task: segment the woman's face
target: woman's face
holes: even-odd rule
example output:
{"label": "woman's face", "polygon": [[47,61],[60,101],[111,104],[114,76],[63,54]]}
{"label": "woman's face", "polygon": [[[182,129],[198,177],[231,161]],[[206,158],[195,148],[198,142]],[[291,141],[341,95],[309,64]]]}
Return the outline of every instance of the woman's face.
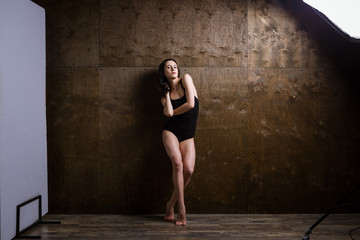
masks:
{"label": "woman's face", "polygon": [[169,80],[176,79],[178,76],[178,68],[176,62],[175,62],[171,60],[165,63],[164,72],[165,77]]}

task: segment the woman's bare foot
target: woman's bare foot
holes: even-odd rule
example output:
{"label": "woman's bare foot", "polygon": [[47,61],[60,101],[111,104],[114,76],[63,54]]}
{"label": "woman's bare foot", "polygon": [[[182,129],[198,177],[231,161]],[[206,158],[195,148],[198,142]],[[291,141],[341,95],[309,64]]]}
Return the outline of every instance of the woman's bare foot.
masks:
{"label": "woman's bare foot", "polygon": [[186,213],[185,208],[182,210],[179,209],[179,210],[176,222],[174,223],[178,226],[186,226]]}
{"label": "woman's bare foot", "polygon": [[165,221],[173,221],[175,220],[174,213],[174,209],[171,205],[170,207],[168,202],[167,204],[167,207],[166,212],[164,218]]}

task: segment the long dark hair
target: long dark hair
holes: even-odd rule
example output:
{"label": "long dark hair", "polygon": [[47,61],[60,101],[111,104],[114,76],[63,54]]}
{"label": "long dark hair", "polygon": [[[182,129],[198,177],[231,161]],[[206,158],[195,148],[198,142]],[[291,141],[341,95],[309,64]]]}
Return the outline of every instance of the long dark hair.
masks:
{"label": "long dark hair", "polygon": [[[170,87],[168,79],[166,78],[164,74],[164,70],[166,62],[170,61],[174,61],[177,64],[176,60],[172,59],[168,58],[170,59],[167,59],[163,60],[159,66],[159,75],[158,73],[160,87],[159,88],[163,96],[165,96],[166,93],[170,91]],[[180,77],[180,70],[178,66],[178,77]]]}

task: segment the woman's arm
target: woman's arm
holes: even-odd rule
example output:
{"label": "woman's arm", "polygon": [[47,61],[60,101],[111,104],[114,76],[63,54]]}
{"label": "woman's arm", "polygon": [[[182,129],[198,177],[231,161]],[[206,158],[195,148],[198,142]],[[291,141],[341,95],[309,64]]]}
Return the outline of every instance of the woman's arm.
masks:
{"label": "woman's arm", "polygon": [[196,96],[197,98],[197,93],[191,76],[189,74],[185,74],[183,78],[183,85],[185,89],[187,100],[187,102],[182,105],[178,108],[174,110],[173,111],[173,115],[178,115],[186,112],[195,107],[195,101],[194,97]]}
{"label": "woman's arm", "polygon": [[172,117],[174,115],[174,111],[171,103],[170,96],[170,92],[167,92],[163,98],[162,97],[161,102],[163,106],[163,111],[164,115],[168,117]]}

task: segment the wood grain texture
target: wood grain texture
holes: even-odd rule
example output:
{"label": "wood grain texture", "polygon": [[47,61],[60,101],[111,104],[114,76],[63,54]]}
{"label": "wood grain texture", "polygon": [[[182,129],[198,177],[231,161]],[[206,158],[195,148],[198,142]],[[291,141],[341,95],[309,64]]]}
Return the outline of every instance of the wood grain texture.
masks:
{"label": "wood grain texture", "polygon": [[[161,215],[51,215],[45,215],[44,221],[61,221],[61,225],[38,225],[34,227],[26,234],[31,236],[40,235],[42,239],[55,239],[59,240],[86,239],[108,240],[123,239],[157,239],[161,240],[170,239],[217,239],[224,239],[229,240],[233,239],[252,240],[276,240],[301,239],[304,235],[305,230],[309,228],[321,215],[300,214],[282,215],[265,214],[261,215],[257,214],[248,215],[242,214],[219,215],[213,214],[190,214],[188,217],[188,225],[185,227],[177,227],[173,224],[168,222],[164,222]],[[345,240],[350,239],[347,231],[358,227],[360,216],[357,214],[335,214],[330,216],[313,230],[313,233],[310,235],[311,239],[328,240]],[[352,235],[356,240],[360,235],[359,231],[354,231]]]}
{"label": "wood grain texture", "polygon": [[246,1],[190,1],[174,2],[170,4],[166,1],[136,1],[130,4],[120,1],[109,0],[101,2],[101,66],[157,66],[162,60],[171,56],[189,66],[242,66],[247,64],[246,39]]}
{"label": "wood grain texture", "polygon": [[259,67],[312,67],[329,66],[330,59],[325,56],[327,55],[320,54],[320,47],[318,43],[313,40],[313,36],[303,28],[301,27],[299,19],[293,17],[290,12],[285,10],[281,1],[276,0],[274,1],[249,1],[248,9],[249,37],[249,65]]}
{"label": "wood grain texture", "polygon": [[99,66],[99,0],[78,0],[74,1],[70,0],[65,0],[63,1],[39,1],[42,6],[46,9],[46,21],[47,29],[46,33],[47,63],[48,66]]}
{"label": "wood grain texture", "polygon": [[[87,68],[71,67],[69,68],[52,68],[47,70],[47,90],[51,95],[47,94],[47,104],[48,110],[47,115],[49,122],[48,127],[50,131],[56,131],[55,134],[60,133],[55,130],[61,129],[64,130],[63,135],[57,135],[51,140],[63,142],[65,144],[64,149],[69,150],[69,154],[75,156],[84,156],[88,157],[93,156],[98,153],[99,123],[98,110],[99,112],[99,71],[95,68]],[[86,145],[76,143],[86,142]]]}
{"label": "wood grain texture", "polygon": [[49,204],[50,208],[62,205],[61,209],[73,212],[80,212],[86,209],[93,212],[96,207],[94,203],[98,201],[98,195],[93,193],[98,192],[98,182],[99,138],[99,71],[95,68],[79,67],[53,68],[47,70],[47,110],[48,158],[49,180]]}

